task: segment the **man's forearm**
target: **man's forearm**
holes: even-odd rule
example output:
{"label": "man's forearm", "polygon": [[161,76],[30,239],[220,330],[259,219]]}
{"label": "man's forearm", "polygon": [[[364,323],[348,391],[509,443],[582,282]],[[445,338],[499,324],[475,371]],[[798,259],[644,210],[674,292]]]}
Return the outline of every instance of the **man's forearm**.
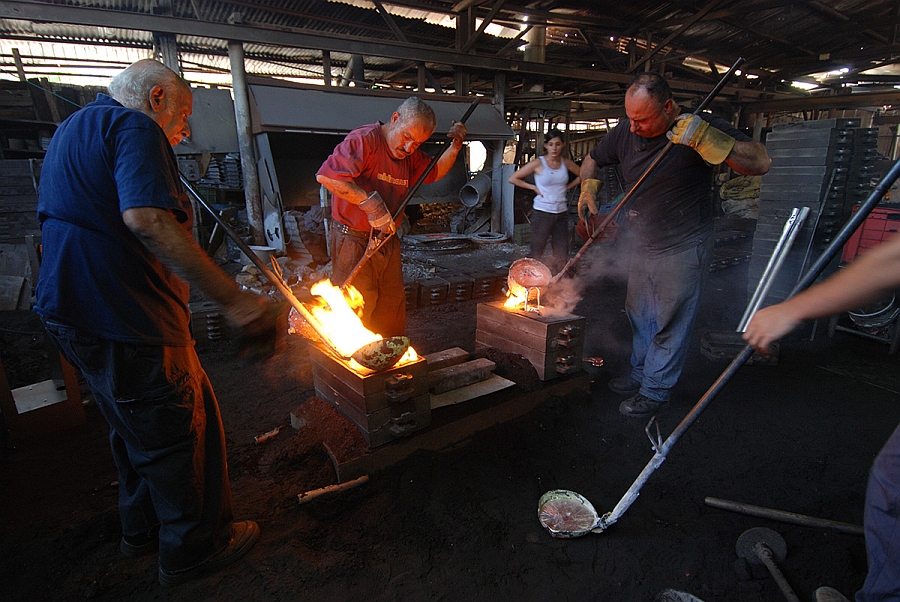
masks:
{"label": "man's forearm", "polygon": [[435,167],[438,180],[444,177],[452,168],[456,161],[457,156],[463,144],[454,141],[441,155]]}
{"label": "man's forearm", "polygon": [[900,286],[900,236],[897,236],[869,250],[849,265],[841,269],[829,279],[799,294],[788,302],[799,319],[808,320],[832,315],[857,308]]}
{"label": "man's forearm", "polygon": [[589,154],[583,159],[580,169],[580,174],[581,182],[594,178],[597,170],[597,164]]}
{"label": "man's forearm", "polygon": [[768,172],[771,166],[771,160],[768,156],[764,145],[758,142],[750,141],[735,141],[734,147],[724,161],[730,168],[743,175],[753,176],[756,175],[763,175]]}
{"label": "man's forearm", "polygon": [[365,191],[354,183],[349,181],[333,179],[322,175],[317,175],[316,178],[318,182],[335,195],[336,195],[347,201],[357,205],[367,198],[369,191]]}
{"label": "man's forearm", "polygon": [[256,317],[258,301],[253,296],[242,293],[237,283],[213,262],[168,210],[147,207],[129,209],[123,213],[123,219],[128,227],[148,250],[158,258],[164,267],[199,289],[204,295],[224,307],[230,320],[240,326]]}

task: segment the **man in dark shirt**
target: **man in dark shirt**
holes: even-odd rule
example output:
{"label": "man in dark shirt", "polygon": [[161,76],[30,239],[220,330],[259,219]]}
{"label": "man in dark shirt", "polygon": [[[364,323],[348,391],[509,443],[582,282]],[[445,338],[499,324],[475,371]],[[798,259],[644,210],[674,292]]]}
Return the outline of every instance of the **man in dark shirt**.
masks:
{"label": "man in dark shirt", "polygon": [[627,117],[601,140],[582,163],[582,192],[579,202],[579,215],[583,218],[597,212],[595,175],[597,166],[620,164],[627,186],[631,188],[670,140],[676,145],[634,193],[626,210],[628,222],[635,235],[627,284],[626,309],[633,333],[630,374],[612,379],[608,385],[616,393],[632,395],[620,404],[620,413],[637,417],[650,415],[669,403],[671,392],[682,372],[701,292],[708,272],[711,254],[714,211],[711,187],[715,164],[724,162],[741,175],[760,175],[767,172],[771,163],[762,144],[754,142],[724,120],[707,113],[679,120],[680,110],[665,79],[656,73],[643,73],[634,78],[626,91],[625,106]]}
{"label": "man in dark shirt", "polygon": [[[392,216],[400,207],[408,192],[431,162],[431,157],[418,148],[435,132],[436,118],[432,109],[417,97],[410,97],[399,106],[387,124],[380,122],[353,129],[317,171],[317,181],[332,193],[333,234],[331,251],[334,281],[343,282],[364,254],[372,230],[393,233],[396,229]],[[362,321],[367,328],[386,337],[403,335],[405,328],[405,298],[399,240],[394,235],[362,267],[351,283],[362,295],[364,300]],[[440,179],[450,171],[463,144],[466,132],[465,124],[454,123],[447,134],[453,139],[423,183],[430,183]]]}
{"label": "man in dark shirt", "polygon": [[43,253],[34,308],[67,359],[81,371],[110,430],[110,443],[118,472],[122,554],[133,557],[159,550],[159,582],[169,587],[219,569],[242,557],[257,540],[260,530],[254,521],[233,521],[223,426],[216,397],[194,349],[188,305],[190,283],[222,307],[224,316],[246,337],[276,332],[274,305],[240,289],[234,280],[214,264],[191,236],[193,211],[180,183],[173,147],[188,135],[193,95],[186,81],[157,61],[140,60],[113,78],[108,91],[64,121],[54,135],[42,166],[38,205]]}

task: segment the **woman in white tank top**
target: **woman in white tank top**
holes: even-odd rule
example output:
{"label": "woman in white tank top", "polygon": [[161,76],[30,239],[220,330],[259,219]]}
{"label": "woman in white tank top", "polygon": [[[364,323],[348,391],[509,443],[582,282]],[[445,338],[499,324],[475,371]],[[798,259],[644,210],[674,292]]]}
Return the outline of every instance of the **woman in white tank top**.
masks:
{"label": "woman in white tank top", "polygon": [[[566,192],[580,183],[580,166],[563,154],[565,143],[559,130],[551,129],[547,134],[543,145],[546,154],[531,161],[515,172],[508,180],[513,185],[536,193],[530,220],[532,228],[530,257],[541,261],[547,241],[551,240],[551,259],[547,264],[553,273],[557,273],[565,265],[568,255],[568,212]],[[534,184],[524,180],[533,174]],[[577,176],[569,182],[570,172]]]}

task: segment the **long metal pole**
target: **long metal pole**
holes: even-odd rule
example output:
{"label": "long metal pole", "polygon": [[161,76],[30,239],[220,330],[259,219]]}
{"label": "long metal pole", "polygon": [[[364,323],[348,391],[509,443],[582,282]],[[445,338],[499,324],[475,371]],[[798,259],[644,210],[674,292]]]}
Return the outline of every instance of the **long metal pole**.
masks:
{"label": "long metal pole", "polygon": [[[617,521],[637,498],[641,488],[651,475],[664,461],[669,451],[738,370],[754,352],[750,345],[745,345],[743,349],[683,419],[661,446],[653,446],[657,451],[614,509],[602,517],[593,532],[601,532]],[[812,284],[884,196],[900,175],[900,160],[898,160],[885,175],[859,209],[841,229],[819,258],[801,278],[787,297],[789,299]]]}
{"label": "long metal pole", "polygon": [[244,50],[241,42],[229,41],[228,49],[233,83],[234,106],[240,155],[246,209],[252,237],[255,244],[262,245],[266,243],[259,182],[256,159],[252,137],[251,114],[244,59]]}
{"label": "long metal pole", "polygon": [[[550,281],[551,284],[557,281],[564,274],[583,256],[587,249],[599,236],[614,218],[622,207],[629,201],[635,192],[673,147],[674,143],[670,140],[631,188],[603,220],[598,227],[580,249]],[[700,104],[691,115],[695,116],[702,112],[718,94],[738,69],[745,61],[744,57],[739,57],[714,88]]]}
{"label": "long metal pole", "polygon": [[785,227],[777,246],[755,292],[742,317],[737,328],[737,332],[744,332],[748,323],[765,299],[797,237],[810,211],[808,207],[795,208]]}
{"label": "long metal pole", "polygon": [[181,180],[185,187],[191,194],[211,215],[217,223],[239,248],[300,314],[316,332],[325,344],[339,356],[344,359],[351,357],[342,353],[329,343],[329,339],[319,323],[304,305],[297,298],[292,291],[262,260],[237,234],[226,221],[221,218],[193,187],[183,175],[179,174]]}

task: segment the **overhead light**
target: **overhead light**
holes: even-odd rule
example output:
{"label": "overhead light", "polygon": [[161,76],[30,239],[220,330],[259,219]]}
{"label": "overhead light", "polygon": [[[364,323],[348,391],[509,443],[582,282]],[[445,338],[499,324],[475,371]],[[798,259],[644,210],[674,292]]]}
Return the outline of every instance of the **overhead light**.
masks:
{"label": "overhead light", "polygon": [[799,88],[804,90],[808,90],[813,89],[818,87],[818,85],[813,83],[806,82],[800,81],[794,81],[790,84],[794,87]]}

